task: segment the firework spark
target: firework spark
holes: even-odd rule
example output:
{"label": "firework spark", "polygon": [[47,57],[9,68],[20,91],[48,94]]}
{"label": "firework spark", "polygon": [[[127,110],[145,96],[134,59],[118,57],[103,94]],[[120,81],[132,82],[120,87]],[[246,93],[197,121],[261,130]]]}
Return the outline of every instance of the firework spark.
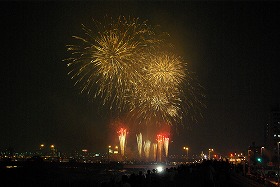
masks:
{"label": "firework spark", "polygon": [[157,143],[153,143],[153,157],[154,161],[156,161],[157,151]]}
{"label": "firework spark", "polygon": [[164,147],[166,158],[168,155],[169,141],[169,138],[167,137],[163,137]]}
{"label": "firework spark", "polygon": [[158,161],[161,162],[162,158],[162,152],[163,144],[163,140],[164,136],[160,134],[158,134],[157,137],[158,147],[157,145],[158,149]]}
{"label": "firework spark", "polygon": [[141,159],[142,151],[142,134],[140,133],[138,134],[136,134],[138,149],[139,156]]}
{"label": "firework spark", "polygon": [[151,141],[147,140],[145,141],[144,142],[144,150],[145,156],[148,160],[150,153],[150,149]]}
{"label": "firework spark", "polygon": [[120,144],[121,154],[122,155],[124,156],[125,148],[125,144],[126,140],[127,130],[123,128],[122,128],[117,132],[118,134]]}

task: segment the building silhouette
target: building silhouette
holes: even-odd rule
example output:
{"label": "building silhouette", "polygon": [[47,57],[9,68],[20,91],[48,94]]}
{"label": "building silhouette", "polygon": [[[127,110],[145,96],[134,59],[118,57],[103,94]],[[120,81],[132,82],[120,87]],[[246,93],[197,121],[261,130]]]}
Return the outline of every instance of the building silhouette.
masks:
{"label": "building silhouette", "polygon": [[266,124],[265,131],[265,149],[268,157],[270,161],[275,162],[277,161],[278,151],[278,142],[280,142],[280,109],[279,104],[276,105],[272,107],[271,108],[268,118],[268,123]]}

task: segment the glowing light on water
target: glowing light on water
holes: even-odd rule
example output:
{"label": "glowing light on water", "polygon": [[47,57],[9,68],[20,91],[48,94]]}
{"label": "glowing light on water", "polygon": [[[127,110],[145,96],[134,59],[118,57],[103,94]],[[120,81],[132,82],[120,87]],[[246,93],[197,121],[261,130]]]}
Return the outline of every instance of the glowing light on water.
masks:
{"label": "glowing light on water", "polygon": [[150,149],[151,141],[147,140],[145,141],[144,142],[144,149],[145,157],[148,158],[149,158],[150,153]]}
{"label": "glowing light on water", "polygon": [[126,137],[127,133],[127,129],[123,128],[122,128],[117,132],[119,136],[120,147],[121,151],[121,155],[124,155],[125,149]]}
{"label": "glowing light on water", "polygon": [[138,149],[139,156],[141,159],[142,151],[142,134],[140,133],[138,134],[136,134]]}

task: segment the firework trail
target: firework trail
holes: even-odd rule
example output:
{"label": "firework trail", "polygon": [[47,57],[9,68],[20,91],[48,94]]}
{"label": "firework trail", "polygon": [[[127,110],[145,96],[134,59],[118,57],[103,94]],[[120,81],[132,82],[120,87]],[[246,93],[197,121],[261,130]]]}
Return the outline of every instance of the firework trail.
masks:
{"label": "firework trail", "polygon": [[162,156],[162,152],[163,144],[163,140],[164,136],[160,134],[158,134],[157,137],[158,147],[157,145],[158,149],[158,161],[161,162],[162,158],[161,160]]}
{"label": "firework trail", "polygon": [[145,141],[144,142],[144,150],[145,156],[148,160],[150,153],[150,149],[151,141],[147,140]]}
{"label": "firework trail", "polygon": [[140,133],[138,134],[136,134],[138,149],[139,156],[141,159],[142,151],[142,134]]}
{"label": "firework trail", "polygon": [[169,142],[169,138],[167,137],[163,137],[164,147],[166,158],[168,156],[168,152]]}
{"label": "firework trail", "polygon": [[121,154],[122,155],[124,156],[125,146],[126,137],[127,133],[127,130],[123,128],[122,128],[116,133],[118,133],[119,139],[120,144]]}
{"label": "firework trail", "polygon": [[157,151],[157,143],[153,143],[153,157],[154,161],[156,161]]}

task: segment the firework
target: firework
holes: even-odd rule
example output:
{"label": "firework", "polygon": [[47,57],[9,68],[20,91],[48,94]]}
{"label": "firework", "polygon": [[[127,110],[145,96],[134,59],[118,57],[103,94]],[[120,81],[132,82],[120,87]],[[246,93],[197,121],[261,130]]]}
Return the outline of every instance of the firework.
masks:
{"label": "firework", "polygon": [[[114,108],[116,112],[129,112],[129,116],[139,124],[163,126],[165,124],[172,126],[178,124],[183,124],[183,115],[190,116],[192,120],[196,121],[196,114],[201,114],[203,94],[201,93],[202,88],[189,70],[187,65],[181,57],[170,51],[174,51],[166,41],[162,32],[156,32],[155,28],[150,26],[136,18],[130,18],[120,17],[117,20],[109,19],[109,23],[102,23],[96,22],[94,27],[87,27],[83,25],[84,36],[74,36],[77,42],[77,44],[67,46],[68,51],[72,53],[71,58],[67,59],[71,78],[76,80],[75,85],[81,85],[81,92],[88,94],[94,98],[100,97],[103,105],[109,104],[110,109]],[[161,161],[162,149],[164,148],[166,157],[168,154],[169,138],[159,134],[157,137],[157,144],[153,144],[155,159],[158,153],[158,160]],[[121,128],[118,132],[121,150],[121,154],[124,155],[127,131],[125,128]],[[142,133],[136,135],[138,147],[139,156],[142,157]],[[149,157],[150,146],[151,142],[148,140],[144,142],[144,148],[145,156]]]}
{"label": "firework", "polygon": [[150,149],[151,141],[147,140],[145,141],[144,142],[144,150],[145,156],[148,160],[150,153]]}
{"label": "firework", "polygon": [[151,55],[149,62],[145,64],[142,70],[143,76],[135,82],[133,95],[135,99],[131,102],[135,102],[131,105],[136,107],[131,110],[137,110],[139,117],[147,121],[151,121],[166,122],[170,125],[180,122],[182,118],[182,111],[181,109],[182,101],[180,97],[182,94],[183,89],[181,87],[185,79],[185,74],[186,66],[180,58],[172,54],[168,53],[156,53],[155,55]]}
{"label": "firework", "polygon": [[141,159],[142,147],[142,134],[140,133],[138,134],[136,134],[138,149],[139,156]]}
{"label": "firework", "polygon": [[157,150],[157,143],[153,143],[153,158],[156,162]]}
{"label": "firework", "polygon": [[168,156],[168,152],[169,142],[169,138],[168,137],[164,137],[163,140],[164,144],[164,148],[166,157]]}
{"label": "firework", "polygon": [[121,154],[122,155],[124,156],[125,146],[127,131],[127,130],[123,128],[122,128],[116,133],[118,133],[119,139],[120,144]]}
{"label": "firework", "polygon": [[[103,23],[95,22],[95,26],[91,28],[83,25],[84,36],[74,36],[78,43],[73,45],[68,45],[68,51],[72,52],[72,57],[67,59],[71,77],[81,86],[81,92],[85,92],[95,97],[100,96],[103,100],[103,104],[109,103],[111,109],[116,106],[117,112],[126,109],[133,113],[136,113],[136,118],[146,121],[154,120],[158,125],[162,122],[166,122],[170,125],[177,124],[181,124],[183,111],[190,113],[195,104],[200,102],[200,98],[196,96],[197,89],[189,83],[191,78],[186,65],[180,57],[170,52],[170,45],[165,40],[166,33],[157,32],[155,28],[148,25],[146,21],[142,22],[137,18],[130,18],[120,17],[115,20],[111,18],[108,22]],[[187,89],[183,89],[183,87],[187,86]]]}
{"label": "firework", "polygon": [[171,90],[175,87],[177,87],[184,81],[185,77],[185,71],[186,67],[181,58],[175,55],[170,53],[166,53],[162,52],[151,56],[150,62],[146,64],[146,69],[145,67],[147,80],[151,85],[164,85],[165,89],[167,89]]}
{"label": "firework", "polygon": [[185,119],[191,123],[195,122],[197,123],[199,119],[203,118],[203,114],[202,116],[203,110],[207,107],[204,103],[205,99],[204,88],[200,85],[194,72],[189,71],[187,75],[186,76],[187,81],[184,82],[184,87],[183,85],[184,90],[183,93],[185,93],[181,96],[183,105],[181,106],[183,112],[184,110],[184,115]]}
{"label": "firework", "polygon": [[164,136],[160,134],[158,134],[157,137],[158,147],[157,145],[158,149],[158,161],[161,162],[162,158],[161,160],[162,156],[162,152],[163,144],[163,140]]}
{"label": "firework", "polygon": [[[79,41],[79,45],[68,45],[68,51],[72,51],[72,57],[66,60],[70,61],[68,65],[71,69],[69,73],[73,79],[76,79],[76,84],[80,83],[81,87],[81,92],[86,92],[94,97],[101,96],[103,99],[103,104],[110,102],[110,107],[117,106],[118,109],[122,109],[126,103],[126,98],[130,96],[130,92],[133,81],[138,79],[139,74],[138,72],[142,64],[148,51],[152,50],[160,41],[153,31],[152,27],[148,26],[145,22],[140,22],[139,19],[133,18],[126,19],[125,17],[120,17],[116,20],[111,19],[108,24],[95,23],[95,28],[91,29],[83,25],[83,31],[85,32],[85,36],[81,37],[75,36],[73,37]],[[97,86],[97,91],[93,88]]]}

